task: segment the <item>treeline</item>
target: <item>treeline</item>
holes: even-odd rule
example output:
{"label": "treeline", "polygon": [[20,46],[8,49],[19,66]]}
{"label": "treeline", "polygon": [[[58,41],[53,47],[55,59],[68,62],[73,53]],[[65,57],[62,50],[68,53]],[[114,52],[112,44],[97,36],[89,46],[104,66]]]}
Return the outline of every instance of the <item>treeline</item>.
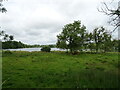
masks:
{"label": "treeline", "polygon": [[80,52],[86,50],[86,51],[97,52],[117,52],[119,51],[120,53],[120,40],[113,39],[112,35],[111,34],[106,28],[102,27],[95,28],[92,32],[87,32],[86,28],[83,24],[82,26],[80,21],[74,21],[74,23],[72,23],[65,25],[62,29],[64,30],[56,37],[58,38],[57,43],[57,47],[59,48],[66,49],[72,53]]}
{"label": "treeline", "polygon": [[6,31],[0,31],[0,39],[1,39],[0,43],[2,43],[2,49],[10,49],[23,48],[28,47],[28,45],[24,44],[23,43],[19,41],[20,42],[16,41],[12,41],[14,40],[14,36],[13,35],[9,35],[4,32]]}
{"label": "treeline", "polygon": [[6,31],[0,31],[0,39],[3,41],[0,41],[1,44],[2,42],[2,49],[11,49],[24,48],[30,48],[39,47],[43,47],[47,46],[46,47],[54,48],[57,46],[53,44],[49,45],[40,45],[34,44],[36,45],[31,45],[25,44],[20,41],[12,41],[14,40],[14,36],[13,35],[9,35],[4,32]]}
{"label": "treeline", "polygon": [[98,47],[98,49],[96,43],[90,43],[84,44],[84,46],[81,51],[86,50],[87,51],[96,52],[94,51],[99,52],[120,52],[120,40],[113,39],[115,40],[112,40],[109,42],[106,41],[106,46],[105,43],[103,43],[101,42]]}
{"label": "treeline", "polygon": [[6,42],[2,42],[2,49],[11,49],[24,48],[32,48],[39,47],[43,47],[47,46],[51,48],[55,48],[57,46],[55,45],[29,45],[25,44],[20,41],[4,41]]}
{"label": "treeline", "polygon": [[24,44],[23,43],[19,41],[20,42],[16,41],[4,41],[6,42],[2,42],[2,49],[11,49],[24,48],[28,47],[28,45]]}
{"label": "treeline", "polygon": [[45,47],[56,48],[56,45],[55,44],[51,44],[49,45],[40,45],[40,47]]}

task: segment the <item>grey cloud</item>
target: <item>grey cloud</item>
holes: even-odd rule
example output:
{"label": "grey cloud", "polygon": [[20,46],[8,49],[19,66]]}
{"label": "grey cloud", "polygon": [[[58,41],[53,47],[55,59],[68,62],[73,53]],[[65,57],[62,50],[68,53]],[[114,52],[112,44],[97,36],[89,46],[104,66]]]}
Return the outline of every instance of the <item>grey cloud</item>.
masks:
{"label": "grey cloud", "polygon": [[[82,24],[86,25],[88,31],[92,31],[95,27],[102,25],[107,26],[110,28],[106,22],[108,17],[97,11],[97,8],[103,0],[90,0],[92,1],[84,0],[41,0],[9,0],[8,2],[4,2],[5,7],[9,10],[8,11],[6,14],[0,14],[0,24],[5,31],[9,34],[10,34],[14,35],[15,39],[16,40],[21,41],[28,44],[45,44],[56,43],[57,39],[56,35],[58,35],[61,31],[64,25],[72,22],[75,20],[81,20]],[[108,2],[112,0],[107,0]],[[116,35],[115,33],[114,37]]]}

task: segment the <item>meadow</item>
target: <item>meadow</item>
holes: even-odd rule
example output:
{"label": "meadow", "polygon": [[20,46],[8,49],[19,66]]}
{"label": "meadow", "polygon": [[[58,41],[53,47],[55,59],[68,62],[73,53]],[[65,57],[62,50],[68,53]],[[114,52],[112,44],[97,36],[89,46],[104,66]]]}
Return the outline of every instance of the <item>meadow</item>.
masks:
{"label": "meadow", "polygon": [[119,81],[118,78],[120,78],[120,71],[119,69],[120,65],[118,62],[118,57],[120,53],[101,53],[97,54],[85,53],[81,53],[77,55],[73,55],[63,52],[53,51],[49,53],[45,52],[35,52],[15,51],[9,52],[7,51],[3,51],[2,62],[2,66],[3,84],[2,88],[117,88],[120,86],[118,85]]}

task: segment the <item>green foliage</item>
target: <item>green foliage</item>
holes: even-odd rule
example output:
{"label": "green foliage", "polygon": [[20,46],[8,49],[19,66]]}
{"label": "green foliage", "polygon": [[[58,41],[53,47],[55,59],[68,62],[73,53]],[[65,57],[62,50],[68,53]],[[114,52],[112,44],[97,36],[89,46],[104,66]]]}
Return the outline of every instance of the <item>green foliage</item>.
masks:
{"label": "green foliage", "polygon": [[11,35],[9,35],[4,32],[6,31],[0,31],[0,39],[3,41],[11,41],[15,38]]}
{"label": "green foliage", "polygon": [[51,50],[51,48],[49,46],[45,46],[41,48],[41,51],[46,52],[50,52]]}
{"label": "green foliage", "polygon": [[93,41],[95,42],[95,46],[96,52],[101,51],[99,50],[104,50],[104,52],[109,51],[110,51],[111,46],[112,48],[111,43],[111,36],[104,27],[99,27],[101,28],[95,28],[93,32]]}
{"label": "green foliage", "polygon": [[120,52],[120,40],[114,40],[116,39],[113,40],[111,46],[112,44],[112,51],[116,52]]}
{"label": "green foliage", "polygon": [[2,49],[15,49],[20,48],[24,48],[28,45],[26,45],[19,41],[20,42],[16,41],[5,41],[7,42],[2,42]]}
{"label": "green foliage", "polygon": [[11,35],[9,36],[10,40],[11,41],[15,38]]}
{"label": "green foliage", "polygon": [[62,32],[56,37],[58,38],[57,45],[58,48],[66,49],[70,49],[71,54],[72,53],[78,50],[81,50],[84,45],[85,39],[86,28],[83,24],[83,26],[81,26],[81,22],[79,21],[74,21],[74,23],[72,23],[65,25]]}
{"label": "green foliage", "polygon": [[10,41],[6,41],[2,42],[2,49],[12,49],[23,48],[27,48],[40,47],[48,47],[53,48],[57,46],[55,45],[28,45],[23,43],[19,41],[20,42],[16,41],[12,41],[13,39],[12,35],[11,37],[11,40]]}
{"label": "green foliage", "polygon": [[74,21],[74,23],[72,23],[65,25],[62,32],[57,36],[58,40],[56,46],[57,44],[58,49],[59,48],[70,50],[71,53],[73,53],[77,51],[90,50],[92,52],[96,51],[97,52],[104,52],[119,51],[118,48],[119,50],[118,45],[118,40],[112,40],[112,37],[110,33],[103,27],[99,27],[94,29],[93,32],[88,33],[86,32],[86,28],[85,26],[81,26],[81,22],[79,21]]}
{"label": "green foliage", "polygon": [[85,49],[90,49],[91,53],[95,48],[95,44],[93,42],[93,33],[87,33],[86,36],[86,44],[84,45],[85,47]]}
{"label": "green foliage", "polygon": [[5,54],[12,54],[12,52],[8,50],[6,52],[5,50],[2,54],[4,55]]}
{"label": "green foliage", "polygon": [[51,44],[49,45],[40,45],[40,47],[46,47],[46,46],[51,48],[55,48],[57,46],[55,44]]}

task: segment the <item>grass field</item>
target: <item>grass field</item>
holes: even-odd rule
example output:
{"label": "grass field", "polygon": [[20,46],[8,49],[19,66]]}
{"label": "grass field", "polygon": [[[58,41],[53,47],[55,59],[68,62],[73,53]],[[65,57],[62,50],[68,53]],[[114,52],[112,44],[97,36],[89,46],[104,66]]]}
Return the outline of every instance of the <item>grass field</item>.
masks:
{"label": "grass field", "polygon": [[64,52],[53,52],[49,53],[41,52],[31,52],[15,51],[11,54],[7,52],[3,52],[2,64],[3,68],[3,88],[115,88],[119,87],[118,84],[118,77],[120,77],[119,71],[118,69],[120,66],[120,64],[118,64],[118,53],[110,53],[96,54],[82,53],[78,55],[71,55]]}

